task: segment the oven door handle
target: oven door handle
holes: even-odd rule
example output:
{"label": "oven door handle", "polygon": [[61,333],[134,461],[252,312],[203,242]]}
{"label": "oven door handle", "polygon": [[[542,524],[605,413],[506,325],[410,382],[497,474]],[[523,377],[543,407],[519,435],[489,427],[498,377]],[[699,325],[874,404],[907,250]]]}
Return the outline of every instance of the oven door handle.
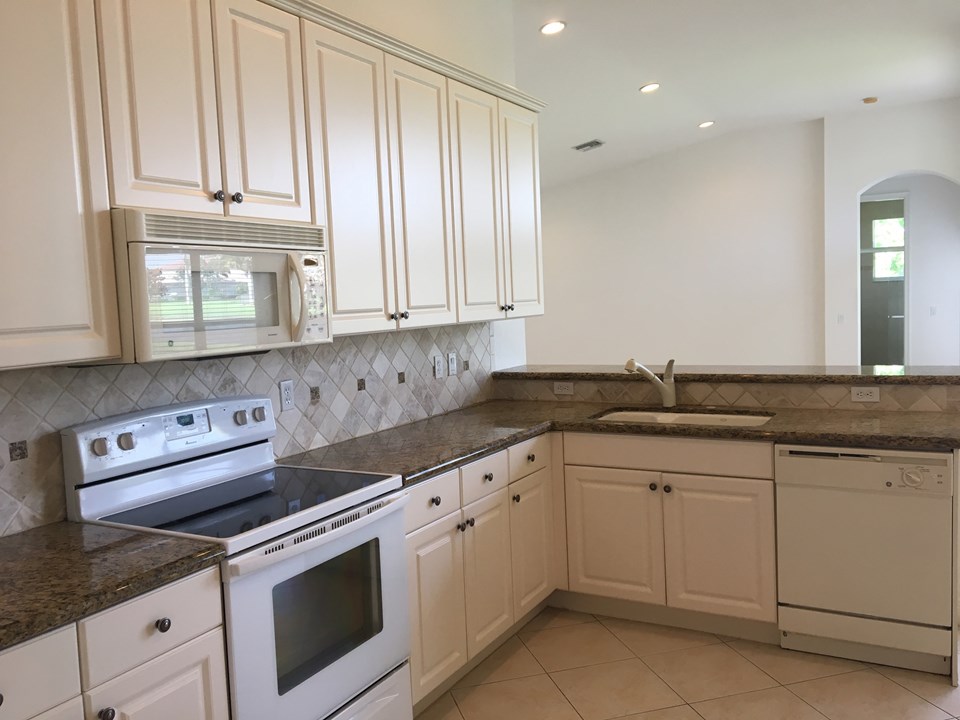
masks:
{"label": "oven door handle", "polygon": [[[237,578],[282,562],[288,559],[331,543],[372,523],[382,519],[392,513],[402,510],[408,501],[407,492],[402,493],[376,501],[363,507],[352,510],[303,528],[280,540],[270,542],[254,551],[224,561],[228,571],[229,579]],[[343,520],[378,503],[383,505],[357,519],[338,524]],[[319,532],[315,537],[308,537],[314,532]],[[296,542],[301,537],[308,538]]]}
{"label": "oven door handle", "polygon": [[288,265],[293,276],[297,279],[299,298],[299,315],[296,325],[293,324],[294,295],[291,293],[290,313],[292,341],[298,342],[303,339],[308,317],[307,298],[307,283],[304,271],[301,266],[302,259],[299,253],[291,252],[288,256]]}

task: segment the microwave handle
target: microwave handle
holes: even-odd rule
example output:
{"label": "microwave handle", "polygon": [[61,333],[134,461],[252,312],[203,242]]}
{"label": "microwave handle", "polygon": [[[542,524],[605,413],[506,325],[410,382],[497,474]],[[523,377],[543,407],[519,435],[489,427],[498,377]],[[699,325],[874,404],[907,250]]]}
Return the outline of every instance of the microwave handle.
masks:
{"label": "microwave handle", "polygon": [[291,325],[292,341],[297,342],[302,340],[304,334],[308,316],[307,303],[307,284],[305,275],[301,266],[301,259],[299,254],[292,252],[288,254],[288,264],[293,275],[297,280],[299,295],[299,317],[295,326],[293,323],[293,309],[294,307],[293,296],[291,293]]}

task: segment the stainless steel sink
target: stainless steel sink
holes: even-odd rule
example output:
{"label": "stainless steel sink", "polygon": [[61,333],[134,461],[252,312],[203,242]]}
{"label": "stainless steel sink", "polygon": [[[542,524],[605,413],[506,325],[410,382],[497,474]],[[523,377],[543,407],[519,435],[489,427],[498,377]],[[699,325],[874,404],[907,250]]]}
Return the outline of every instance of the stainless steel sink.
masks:
{"label": "stainless steel sink", "polygon": [[738,427],[751,427],[762,426],[772,418],[768,415],[730,414],[690,412],[650,411],[634,411],[611,411],[596,418],[599,422],[698,425]]}

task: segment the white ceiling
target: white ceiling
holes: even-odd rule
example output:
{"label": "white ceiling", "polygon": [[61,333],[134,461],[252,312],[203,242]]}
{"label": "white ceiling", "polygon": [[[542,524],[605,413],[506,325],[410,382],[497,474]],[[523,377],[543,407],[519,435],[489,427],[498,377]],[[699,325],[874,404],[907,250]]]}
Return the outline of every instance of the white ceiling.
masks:
{"label": "white ceiling", "polygon": [[[770,124],[815,119],[844,112],[868,112],[884,107],[960,95],[960,0],[515,0],[516,86],[549,103],[541,118],[541,176],[546,187],[733,131]],[[550,19],[565,19],[568,27],[557,36],[542,36],[538,28]],[[602,148],[583,154],[570,149],[573,145],[595,138],[606,141]],[[651,80],[663,84],[658,92],[643,96],[637,89]],[[859,100],[867,96],[878,96],[881,103],[867,108]],[[703,120],[716,120],[714,128],[702,131],[696,127]]]}

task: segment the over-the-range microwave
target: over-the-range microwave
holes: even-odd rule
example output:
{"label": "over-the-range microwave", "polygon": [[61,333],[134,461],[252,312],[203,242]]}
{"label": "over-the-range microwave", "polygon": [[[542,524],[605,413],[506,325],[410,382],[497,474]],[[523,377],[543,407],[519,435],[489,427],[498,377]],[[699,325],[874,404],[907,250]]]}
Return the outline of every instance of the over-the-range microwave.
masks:
{"label": "over-the-range microwave", "polygon": [[122,331],[123,362],[145,362],[255,352],[295,345],[330,341],[328,284],[326,280],[324,233],[323,227],[284,225],[170,214],[131,209],[113,209],[112,216]]}

